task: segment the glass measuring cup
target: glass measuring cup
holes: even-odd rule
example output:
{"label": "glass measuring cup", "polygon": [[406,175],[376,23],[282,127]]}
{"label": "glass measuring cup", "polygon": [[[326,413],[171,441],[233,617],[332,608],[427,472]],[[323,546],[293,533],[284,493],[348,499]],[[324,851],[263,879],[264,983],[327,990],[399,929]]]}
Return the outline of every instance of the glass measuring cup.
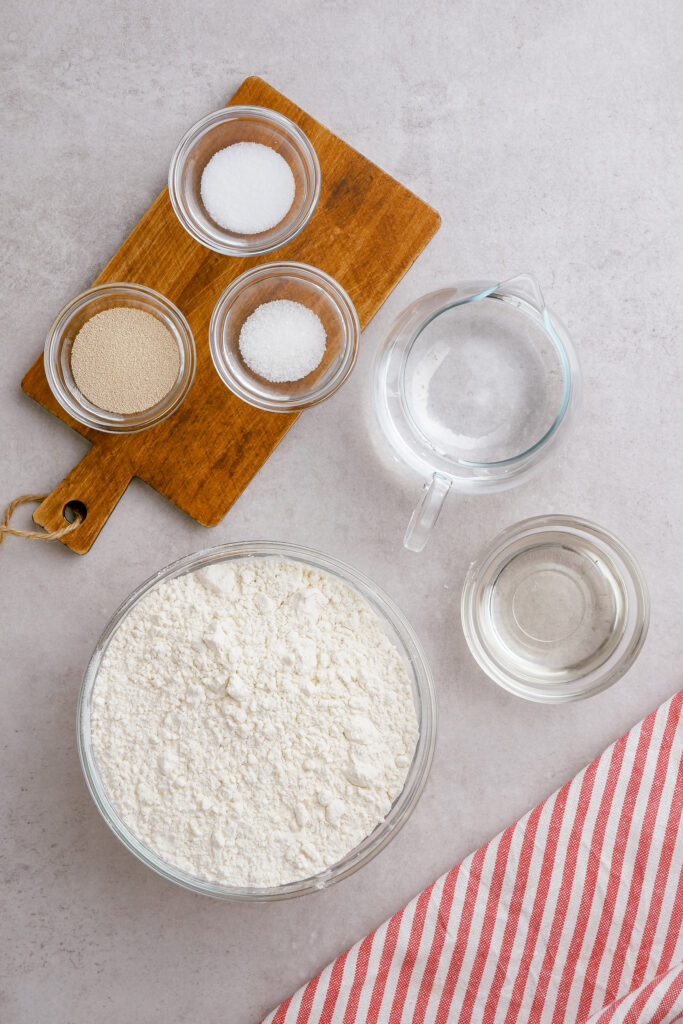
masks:
{"label": "glass measuring cup", "polygon": [[577,356],[564,326],[546,306],[539,284],[531,275],[523,274],[501,283],[471,282],[429,293],[412,303],[397,317],[378,353],[374,374],[374,406],[380,425],[396,460],[426,478],[425,489],[407,527],[403,545],[413,551],[422,551],[451,488],[470,493],[488,492],[513,486],[529,475],[565,436],[580,401],[580,371]]}

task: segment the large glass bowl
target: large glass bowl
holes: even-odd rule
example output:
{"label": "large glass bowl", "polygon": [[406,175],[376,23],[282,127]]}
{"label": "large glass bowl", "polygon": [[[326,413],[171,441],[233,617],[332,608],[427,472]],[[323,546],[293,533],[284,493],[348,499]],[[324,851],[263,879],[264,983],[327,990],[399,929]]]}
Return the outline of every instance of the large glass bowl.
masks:
{"label": "large glass bowl", "polygon": [[[433,757],[436,732],[436,707],[432,676],[420,643],[410,625],[394,602],[363,574],[334,558],[313,550],[289,544],[270,542],[245,542],[227,544],[187,556],[160,570],[137,588],[116,611],[97,643],[86,670],[78,703],[77,719],[79,756],[88,789],[103,818],[120,841],[145,864],[163,877],[192,891],[231,901],[266,901],[284,899],[321,890],[353,873],[377,855],[395,835],[411,814],[424,787]],[[385,818],[366,838],[342,859],[328,869],[305,879],[274,887],[236,887],[205,880],[189,874],[167,863],[139,840],[119,815],[108,795],[100,774],[91,741],[91,709],[94,685],[102,659],[113,636],[127,615],[138,602],[161,583],[218,562],[267,557],[278,557],[300,562],[335,576],[365,598],[378,616],[384,630],[399,652],[411,682],[419,730],[417,745],[404,787]]]}

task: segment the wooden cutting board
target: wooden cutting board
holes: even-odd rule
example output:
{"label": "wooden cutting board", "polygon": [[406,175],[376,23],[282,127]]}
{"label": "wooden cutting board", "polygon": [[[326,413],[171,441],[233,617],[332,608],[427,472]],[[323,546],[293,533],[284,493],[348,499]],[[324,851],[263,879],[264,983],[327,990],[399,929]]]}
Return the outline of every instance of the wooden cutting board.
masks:
{"label": "wooden cutting board", "polygon": [[212,252],[194,241],[177,222],[165,188],[94,282],[125,281],[147,285],[168,297],[185,315],[194,334],[197,350],[197,376],[182,406],[168,420],[142,433],[119,436],[91,430],[74,421],[53,398],[44,373],[42,354],[22,379],[23,391],[93,442],[91,449],[35,511],[34,521],[52,531],[64,525],[64,509],[69,502],[80,502],[86,509],[85,520],[61,541],[77,553],[87,553],[133,476],[138,476],[206,527],[218,524],[299,415],[263,412],[240,401],[223,385],[212,365],[208,342],[208,327],[214,304],[228,283],[250,267],[280,258],[317,265],[341,283],[356,306],[361,326],[365,326],[440,226],[440,217],[435,211],[257,76],[244,81],[229,103],[265,106],[283,113],[299,125],[311,140],[321,164],[322,186],[317,209],[303,233],[276,253],[254,258],[234,258]]}

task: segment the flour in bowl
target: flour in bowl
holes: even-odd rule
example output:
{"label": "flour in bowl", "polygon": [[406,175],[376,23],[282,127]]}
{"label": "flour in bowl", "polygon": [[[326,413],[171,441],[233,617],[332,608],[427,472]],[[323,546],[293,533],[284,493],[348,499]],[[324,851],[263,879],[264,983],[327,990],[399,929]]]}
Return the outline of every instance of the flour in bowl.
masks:
{"label": "flour in bowl", "polygon": [[203,879],[236,886],[273,886],[307,878],[338,862],[380,823],[403,788],[416,747],[418,728],[410,681],[399,654],[367,601],[338,578],[299,562],[271,557],[225,561],[165,582],[143,598],[125,618],[106,649],[93,690],[91,744],[110,800],[129,829],[165,862]]}

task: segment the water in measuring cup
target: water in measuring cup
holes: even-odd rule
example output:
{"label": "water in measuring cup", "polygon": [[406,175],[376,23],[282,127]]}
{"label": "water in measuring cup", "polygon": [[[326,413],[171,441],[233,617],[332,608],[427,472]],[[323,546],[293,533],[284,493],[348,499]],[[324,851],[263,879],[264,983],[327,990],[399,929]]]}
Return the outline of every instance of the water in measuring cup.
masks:
{"label": "water in measuring cup", "polygon": [[498,298],[490,297],[449,309],[437,316],[423,329],[410,350],[405,367],[405,399],[413,430],[442,456],[458,461],[493,464],[524,453],[545,436],[552,426],[563,401],[565,377],[560,355],[536,316],[528,314]]}

